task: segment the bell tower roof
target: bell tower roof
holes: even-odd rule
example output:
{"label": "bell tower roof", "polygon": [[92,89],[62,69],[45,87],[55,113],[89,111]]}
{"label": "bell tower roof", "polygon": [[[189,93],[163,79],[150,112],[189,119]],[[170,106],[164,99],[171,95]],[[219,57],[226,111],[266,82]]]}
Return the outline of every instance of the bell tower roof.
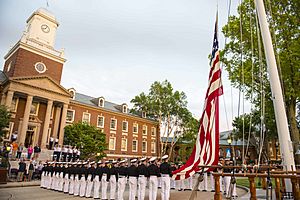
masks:
{"label": "bell tower roof", "polygon": [[28,23],[35,15],[38,15],[47,19],[50,21],[54,22],[58,27],[59,24],[56,19],[55,15],[45,8],[40,8],[34,12],[27,20],[26,22]]}

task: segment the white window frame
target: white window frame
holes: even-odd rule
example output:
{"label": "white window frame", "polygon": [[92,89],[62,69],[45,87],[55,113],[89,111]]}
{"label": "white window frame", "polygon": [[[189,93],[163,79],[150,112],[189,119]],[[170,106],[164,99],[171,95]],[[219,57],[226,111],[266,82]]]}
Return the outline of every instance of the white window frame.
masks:
{"label": "white window frame", "polygon": [[66,123],[67,122],[71,123],[74,122],[75,114],[75,110],[69,109],[67,109],[67,113],[69,111],[73,112],[72,120],[70,121],[69,119],[68,121],[66,116]]}
{"label": "white window frame", "polygon": [[[116,130],[117,128],[117,119],[113,118],[111,118],[110,123],[110,129],[112,130]],[[115,127],[112,128],[112,126],[111,128],[112,120],[115,120]]]}
{"label": "white window frame", "polygon": [[[147,152],[147,141],[146,141],[142,141],[142,152],[145,153]],[[146,146],[145,151],[143,150],[143,146],[144,142],[145,142]]]}
{"label": "white window frame", "polygon": [[[122,131],[124,132],[128,132],[128,121],[124,120],[122,122]],[[123,124],[126,123],[126,129],[124,131],[123,127],[124,128]]]}
{"label": "white window frame", "polygon": [[[133,131],[132,129],[133,133],[134,133],[138,133],[139,124],[137,123],[133,123]],[[134,130],[134,129],[135,125],[137,130],[136,132]]]}
{"label": "white window frame", "polygon": [[30,111],[30,115],[34,116],[38,116],[40,103],[38,102],[32,102],[32,103],[31,107],[33,104],[37,104],[36,112],[35,113],[31,113],[31,108]]}
{"label": "white window frame", "polygon": [[[151,127],[151,136],[156,136],[156,127]],[[154,130],[154,131],[153,132],[153,130]],[[154,134],[153,135],[153,133],[154,133]]]}
{"label": "white window frame", "polygon": [[[108,146],[109,150],[115,150],[116,144],[116,137],[111,137],[113,136],[109,137],[109,145]],[[113,139],[114,141],[112,149],[110,145],[110,140]]]}
{"label": "white window frame", "polygon": [[[133,139],[132,142],[132,152],[137,152],[138,150],[138,140],[137,139]],[[136,149],[134,150],[133,146],[134,148],[133,142],[136,142]]]}
{"label": "white window frame", "polygon": [[[142,132],[143,135],[147,135],[148,130],[147,132],[148,129],[148,126],[147,125],[143,125]],[[144,134],[144,127],[146,127],[145,132]]]}
{"label": "white window frame", "polygon": [[[82,117],[82,122],[84,122],[88,124],[90,124],[91,114],[92,113],[84,112],[83,111]],[[86,114],[90,117],[88,117],[88,122],[86,122],[83,120],[84,118],[85,113]]]}
{"label": "white window frame", "polygon": [[[121,151],[127,151],[128,143],[128,139],[126,138],[122,138],[121,141]],[[126,149],[122,149],[122,144],[123,140],[126,140]]]}
{"label": "white window frame", "polygon": [[128,106],[127,105],[123,105],[122,108],[122,112],[124,113],[128,113]]}
{"label": "white window frame", "polygon": [[[105,103],[105,99],[101,97],[100,97],[98,101],[98,107],[104,107]],[[101,103],[102,100],[102,105]]]}
{"label": "white window frame", "polygon": [[[105,117],[101,115],[98,115],[97,118],[97,127],[102,128],[104,128],[105,121]],[[99,125],[99,118],[103,118],[103,125]]]}
{"label": "white window frame", "polygon": [[[153,141],[151,142],[151,153],[156,153],[156,142]],[[152,147],[154,147],[154,149]],[[154,144],[154,145],[153,144]],[[153,145],[153,146],[152,146]]]}

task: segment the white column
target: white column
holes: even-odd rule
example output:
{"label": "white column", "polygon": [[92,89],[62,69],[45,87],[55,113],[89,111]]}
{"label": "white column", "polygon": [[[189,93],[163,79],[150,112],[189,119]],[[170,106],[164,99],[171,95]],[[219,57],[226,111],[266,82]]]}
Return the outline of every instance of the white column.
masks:
{"label": "white column", "polygon": [[5,105],[6,99],[6,95],[3,93],[1,97],[1,105]]}
{"label": "white column", "polygon": [[47,105],[47,106],[44,122],[43,131],[42,135],[41,148],[46,148],[47,137],[48,133],[49,126],[51,114],[53,102],[52,100],[48,100]]}
{"label": "white column", "polygon": [[55,110],[56,110],[55,113],[54,125],[53,129],[53,133],[52,137],[55,138],[57,138],[59,129],[60,119],[61,111],[61,107],[57,106]]}
{"label": "white column", "polygon": [[19,144],[24,144],[27,130],[28,128],[28,124],[30,113],[31,106],[33,98],[33,96],[32,95],[28,95],[27,98],[24,114],[21,128],[21,132],[19,133],[18,140]]}
{"label": "white column", "polygon": [[6,98],[5,104],[9,110],[10,110],[13,97],[14,92],[9,90],[7,93]]}
{"label": "white column", "polygon": [[61,121],[59,135],[59,144],[62,145],[63,145],[64,135],[64,130],[66,122],[66,118],[67,114],[68,104],[64,104],[62,110]]}

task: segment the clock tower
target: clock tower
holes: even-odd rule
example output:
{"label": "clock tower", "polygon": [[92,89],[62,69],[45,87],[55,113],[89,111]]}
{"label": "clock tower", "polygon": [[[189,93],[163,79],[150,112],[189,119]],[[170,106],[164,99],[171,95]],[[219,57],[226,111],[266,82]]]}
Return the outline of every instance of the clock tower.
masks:
{"label": "clock tower", "polygon": [[56,50],[54,47],[57,29],[59,25],[54,15],[50,12],[44,8],[40,8],[33,13],[28,19],[26,29],[23,34],[21,38],[9,51],[5,57],[4,71],[8,77],[14,77],[43,76],[47,76],[56,82],[60,84],[63,67],[64,62],[66,61],[64,57],[64,50]]}

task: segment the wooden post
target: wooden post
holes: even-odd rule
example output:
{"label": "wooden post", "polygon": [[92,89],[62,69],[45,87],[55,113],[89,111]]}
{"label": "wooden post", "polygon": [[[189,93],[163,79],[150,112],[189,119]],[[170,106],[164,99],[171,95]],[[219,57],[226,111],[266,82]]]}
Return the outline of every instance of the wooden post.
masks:
{"label": "wooden post", "polygon": [[250,200],[256,200],[257,199],[256,196],[256,189],[254,175],[252,176],[247,177],[249,178],[250,186],[250,193],[251,195]]}
{"label": "wooden post", "polygon": [[282,184],[281,189],[281,193],[285,193],[286,191],[285,185],[285,181],[284,178],[281,178],[281,186]]}
{"label": "wooden post", "polygon": [[281,196],[280,185],[280,179],[279,178],[275,178],[275,190],[276,198],[277,200],[281,200]]}
{"label": "wooden post", "polygon": [[292,185],[292,189],[294,197],[295,200],[299,200],[300,198],[300,193],[299,189],[300,191],[298,183],[296,176],[292,178],[291,179]]}
{"label": "wooden post", "polygon": [[267,178],[261,177],[261,185],[262,189],[266,190],[267,186],[266,179]]}
{"label": "wooden post", "polygon": [[222,200],[222,195],[220,191],[220,175],[218,174],[213,174],[215,182],[215,189],[214,200]]}

